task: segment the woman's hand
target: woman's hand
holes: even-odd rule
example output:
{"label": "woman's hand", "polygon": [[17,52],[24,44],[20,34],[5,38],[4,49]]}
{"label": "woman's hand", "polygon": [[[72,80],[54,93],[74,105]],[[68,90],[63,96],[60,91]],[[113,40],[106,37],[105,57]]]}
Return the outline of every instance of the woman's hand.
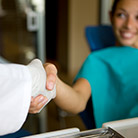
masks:
{"label": "woman's hand", "polygon": [[36,96],[35,98],[33,97],[31,97],[31,102],[29,110],[29,113],[34,113],[32,114],[37,113],[38,113],[42,107],[46,104],[48,100],[47,97],[46,97],[42,95],[40,95]]}
{"label": "woman's hand", "polygon": [[44,66],[44,68],[46,72],[47,76],[46,85],[46,89],[49,90],[53,90],[55,83],[56,85],[57,73],[57,69],[55,65],[50,63],[45,63]]}

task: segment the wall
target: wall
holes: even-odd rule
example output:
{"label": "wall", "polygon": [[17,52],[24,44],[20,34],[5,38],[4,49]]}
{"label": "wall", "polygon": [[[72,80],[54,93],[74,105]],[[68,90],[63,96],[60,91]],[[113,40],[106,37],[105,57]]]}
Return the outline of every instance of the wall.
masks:
{"label": "wall", "polygon": [[88,55],[90,51],[88,45],[86,41],[84,32],[87,25],[97,25],[99,22],[99,0],[69,0],[68,18],[68,71],[69,75],[74,76],[77,72],[81,66],[83,62]]}
{"label": "wall", "polygon": [[109,13],[110,9],[111,11],[111,5],[112,7],[113,0],[101,0],[101,17],[100,21],[101,19],[100,23],[103,24],[108,24],[106,25],[110,24]]}

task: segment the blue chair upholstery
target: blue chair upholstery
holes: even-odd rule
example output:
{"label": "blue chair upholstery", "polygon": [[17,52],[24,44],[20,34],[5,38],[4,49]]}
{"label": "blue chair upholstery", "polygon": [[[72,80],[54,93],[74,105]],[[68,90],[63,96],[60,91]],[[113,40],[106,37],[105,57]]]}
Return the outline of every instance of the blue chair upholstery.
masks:
{"label": "blue chair upholstery", "polygon": [[115,45],[115,39],[113,31],[111,26],[107,25],[100,25],[98,26],[87,26],[85,31],[86,37],[87,40],[91,51],[94,51],[104,48]]}
{"label": "blue chair upholstery", "polygon": [[[116,45],[115,44],[115,37],[111,26],[105,25],[100,25],[98,26],[87,26],[85,30],[86,38],[88,42],[91,52],[92,51],[100,50],[100,49],[112,46]],[[92,100],[91,96],[86,106],[86,108],[82,113],[81,111],[80,116],[85,125],[87,129],[92,129],[96,128],[93,112]]]}
{"label": "blue chair upholstery", "polygon": [[93,113],[93,109],[91,97],[89,98],[91,99],[89,99],[87,104],[85,110],[79,114],[84,124],[87,129],[95,129],[96,127]]}

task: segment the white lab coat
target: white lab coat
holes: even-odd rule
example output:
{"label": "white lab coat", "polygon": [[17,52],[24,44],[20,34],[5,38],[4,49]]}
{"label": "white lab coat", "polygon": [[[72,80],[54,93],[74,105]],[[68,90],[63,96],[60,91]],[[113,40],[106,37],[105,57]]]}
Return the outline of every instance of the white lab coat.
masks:
{"label": "white lab coat", "polygon": [[32,87],[32,81],[30,73],[27,67],[23,65],[11,64],[0,64],[0,135],[2,135],[14,132],[20,129],[26,119],[28,112],[30,104]]}

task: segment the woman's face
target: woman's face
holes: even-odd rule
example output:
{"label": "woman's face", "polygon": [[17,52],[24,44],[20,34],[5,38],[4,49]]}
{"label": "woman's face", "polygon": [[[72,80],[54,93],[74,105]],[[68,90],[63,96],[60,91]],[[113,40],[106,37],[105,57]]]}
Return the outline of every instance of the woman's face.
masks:
{"label": "woman's face", "polygon": [[113,15],[111,15],[111,22],[113,26],[113,27],[117,42],[116,41],[117,45],[119,45],[124,46],[124,45],[128,46],[132,46],[133,47],[138,48],[138,0],[120,0],[117,5],[116,9]]}

